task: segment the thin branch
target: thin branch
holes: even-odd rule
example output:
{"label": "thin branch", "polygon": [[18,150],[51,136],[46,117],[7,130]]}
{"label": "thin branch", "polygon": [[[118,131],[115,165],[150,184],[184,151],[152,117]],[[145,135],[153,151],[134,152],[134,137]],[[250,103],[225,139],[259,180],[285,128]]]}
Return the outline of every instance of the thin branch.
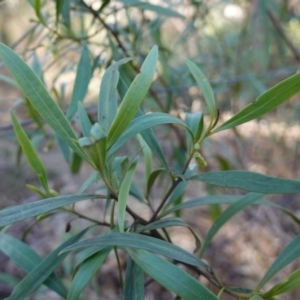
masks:
{"label": "thin branch", "polygon": [[273,25],[278,32],[281,37],[286,44],[289,49],[290,49],[294,56],[297,61],[300,61],[300,52],[287,35],[279,20],[278,20],[274,14],[271,10],[267,10],[267,13],[270,20]]}
{"label": "thin branch", "polygon": [[82,219],[84,219],[94,223],[98,225],[103,226],[110,227],[110,224],[106,222],[101,222],[95,219],[89,217],[78,212],[74,210],[64,209],[66,211],[73,214]]}

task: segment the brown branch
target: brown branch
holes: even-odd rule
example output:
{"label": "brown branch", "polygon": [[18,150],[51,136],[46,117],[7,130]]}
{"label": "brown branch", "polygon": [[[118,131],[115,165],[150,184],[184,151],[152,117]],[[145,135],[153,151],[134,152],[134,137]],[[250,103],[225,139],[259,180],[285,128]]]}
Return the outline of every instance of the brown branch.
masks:
{"label": "brown branch", "polygon": [[278,32],[281,37],[286,44],[287,46],[293,54],[296,60],[299,61],[300,61],[300,52],[287,35],[279,20],[278,20],[274,14],[271,10],[267,10],[267,13],[270,20],[272,24]]}

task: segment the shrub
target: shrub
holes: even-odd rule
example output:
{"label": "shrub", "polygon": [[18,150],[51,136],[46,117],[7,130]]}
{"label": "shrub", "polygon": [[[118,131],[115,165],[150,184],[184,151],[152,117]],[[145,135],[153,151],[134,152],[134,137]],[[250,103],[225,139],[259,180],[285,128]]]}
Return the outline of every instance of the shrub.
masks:
{"label": "shrub", "polygon": [[[207,163],[201,153],[204,141],[220,131],[227,130],[261,117],[286,101],[300,90],[300,74],[293,75],[268,90],[224,123],[218,125],[219,115],[213,91],[207,79],[194,62],[186,58],[186,66],[202,92],[207,106],[207,119],[201,112],[185,114],[184,121],[168,112],[144,113],[141,106],[151,86],[157,67],[159,51],[157,46],[153,46],[144,60],[135,78],[130,82],[132,72],[138,68],[131,58],[125,57],[114,60],[105,71],[101,81],[96,122],[87,112],[82,104],[93,70],[90,60],[89,45],[84,41],[71,100],[65,112],[59,106],[47,90],[40,77],[12,50],[0,43],[0,57],[13,76],[28,102],[27,106],[40,129],[46,122],[51,129],[51,136],[57,136],[62,152],[74,170],[81,159],[95,171],[82,185],[77,194],[59,195],[49,187],[47,172],[32,143],[13,112],[11,118],[16,137],[29,164],[38,177],[41,186],[27,186],[44,199],[34,202],[6,208],[0,211],[0,224],[2,231],[0,238],[0,249],[28,273],[15,287],[9,299],[25,299],[43,284],[66,300],[78,299],[85,288],[110,252],[114,251],[119,268],[120,283],[122,291],[122,299],[144,299],[145,274],[175,294],[178,299],[220,299],[224,292],[238,299],[276,299],[277,295],[293,290],[300,285],[299,268],[284,281],[277,284],[268,291],[261,291],[266,283],[283,268],[300,256],[299,235],[281,252],[254,289],[227,286],[216,273],[202,258],[214,236],[231,217],[252,204],[272,206],[282,210],[300,225],[300,220],[291,212],[265,199],[267,194],[281,194],[300,193],[300,181],[269,176],[242,170],[233,170],[213,172],[202,172]],[[46,257],[42,259],[26,244],[5,233],[6,226],[28,218],[36,217],[36,223],[61,212],[88,219],[92,224],[64,242]],[[179,216],[184,209],[203,205],[219,205],[225,203],[230,205],[218,214],[202,243],[191,227]],[[171,123],[184,151],[184,155],[177,155],[175,168],[170,164],[152,128]],[[182,194],[190,181],[198,181],[217,186],[241,189],[249,192],[242,196],[218,194],[182,201]],[[94,220],[76,210],[75,203],[90,199],[101,199],[110,205],[110,222],[106,222],[106,218]],[[173,226],[188,226],[197,246],[194,255],[173,244],[166,228]],[[68,289],[54,271],[71,252],[75,252],[76,258],[73,268],[73,280]],[[170,186],[157,206],[152,204],[150,195],[156,181],[161,176],[169,178]],[[136,136],[142,151],[124,156],[118,155],[120,147]],[[151,214],[150,219],[144,219],[139,211],[128,201],[129,195],[148,209]],[[143,193],[141,189],[140,180],[136,181],[134,176],[139,159],[143,155],[144,169]],[[105,187],[103,193],[84,194],[86,190],[101,179]],[[118,249],[128,254],[126,275],[123,281]],[[88,232],[93,231],[96,225],[109,228],[103,233],[80,241]],[[36,0],[35,9],[41,25],[48,26]],[[203,275],[215,288],[210,289],[196,279]],[[57,0],[57,21],[64,11]],[[172,10],[164,10],[149,4],[150,8],[171,14]],[[184,140],[178,126],[182,127],[187,134]],[[79,124],[80,132],[76,132],[71,123]],[[196,168],[190,167],[192,160],[197,164]],[[86,10],[92,9],[82,1]],[[102,4],[99,13],[109,1]],[[112,37],[117,32],[110,30]],[[70,32],[69,38],[76,40]],[[119,47],[125,51],[120,41]],[[104,27],[109,25],[101,21]],[[213,292],[217,288],[218,296]],[[152,89],[152,97],[156,95]]]}

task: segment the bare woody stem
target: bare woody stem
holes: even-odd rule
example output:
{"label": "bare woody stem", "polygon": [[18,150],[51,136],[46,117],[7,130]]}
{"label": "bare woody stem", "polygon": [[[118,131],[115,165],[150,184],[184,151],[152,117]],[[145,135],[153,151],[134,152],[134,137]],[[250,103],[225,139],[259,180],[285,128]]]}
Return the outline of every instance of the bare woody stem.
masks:
{"label": "bare woody stem", "polygon": [[[149,223],[153,222],[156,218],[158,214],[170,196],[174,190],[177,186],[182,180],[180,177],[177,177],[172,183],[171,187],[169,189],[164,197],[162,201],[154,213],[149,221]],[[190,154],[190,155],[182,171],[182,175],[184,175],[193,157],[195,150]]]}

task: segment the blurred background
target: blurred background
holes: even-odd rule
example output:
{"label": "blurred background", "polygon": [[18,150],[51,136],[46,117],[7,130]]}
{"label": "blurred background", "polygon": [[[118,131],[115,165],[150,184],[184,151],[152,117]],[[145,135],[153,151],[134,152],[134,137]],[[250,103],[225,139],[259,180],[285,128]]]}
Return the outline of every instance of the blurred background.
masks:
{"label": "blurred background", "polygon": [[[43,1],[40,8],[34,7],[34,1],[2,0],[0,4],[0,41],[12,48],[33,68],[62,109],[66,110],[71,99],[79,60],[83,47],[88,46],[92,71],[87,90],[82,96],[84,104],[92,120],[96,116],[99,87],[104,71],[112,62],[128,56],[133,58],[133,62],[120,67],[121,82],[129,85],[153,44],[159,45],[159,63],[153,84],[143,105],[144,112],[160,111],[170,113],[183,119],[186,113],[202,112],[206,116],[208,111],[201,93],[187,69],[183,59],[188,58],[198,65],[212,85],[221,120],[226,120],[250,103],[272,86],[297,72],[300,65],[300,0],[239,0],[234,1],[224,0],[197,1],[179,0],[142,2],[133,0],[107,1],[87,0]],[[52,188],[62,194],[76,193],[79,187],[92,172],[88,166],[74,163],[69,167],[58,140],[44,124],[18,89],[10,74],[0,61],[0,208],[39,199],[24,184],[35,184],[37,180],[25,161],[14,137],[9,114],[9,109],[14,109],[48,169]],[[299,125],[300,111],[299,95],[297,95],[261,119],[218,134],[206,140],[202,152],[208,164],[207,171],[216,170],[243,169],[270,175],[296,179],[300,177],[300,129]],[[223,281],[230,285],[253,288],[276,257],[288,242],[299,233],[299,226],[280,211],[265,207],[250,207],[233,218],[216,236],[205,258]],[[55,247],[64,237],[66,217],[55,217],[41,223],[28,234],[25,240],[43,255]],[[173,168],[180,168],[185,162],[186,145],[184,132],[180,127],[165,127],[154,130]],[[202,238],[223,206],[186,210],[182,216]],[[118,299],[117,277],[113,259],[107,262],[106,272],[101,270],[94,281],[94,286],[100,286],[102,299]],[[6,272],[18,279],[25,274],[0,254],[0,300],[10,294],[12,283],[2,274]],[[198,184],[191,184],[181,199],[187,199],[213,193],[225,192],[229,190]],[[286,195],[267,198],[300,215],[300,207],[297,195]],[[191,251],[194,243],[186,230],[175,228],[173,242]],[[151,284],[147,289],[147,299],[172,299],[172,294],[164,291],[157,285]],[[13,235],[21,238],[24,228],[32,224],[32,219],[12,226],[10,230]],[[158,201],[165,192],[167,181],[163,178],[157,185],[153,197]],[[283,270],[270,286],[284,278],[299,266],[299,262]],[[121,154],[135,153],[139,147],[136,140],[122,148]],[[59,271],[67,280],[72,276],[68,259]],[[91,285],[86,291],[82,299],[99,299]],[[95,203],[84,204],[82,209],[93,216]],[[300,299],[300,291],[296,290],[282,299]],[[119,85],[118,90],[121,97],[125,87]],[[49,294],[48,299],[58,299]],[[29,299],[41,299],[37,291],[36,298]],[[223,299],[235,299],[225,295]]]}

